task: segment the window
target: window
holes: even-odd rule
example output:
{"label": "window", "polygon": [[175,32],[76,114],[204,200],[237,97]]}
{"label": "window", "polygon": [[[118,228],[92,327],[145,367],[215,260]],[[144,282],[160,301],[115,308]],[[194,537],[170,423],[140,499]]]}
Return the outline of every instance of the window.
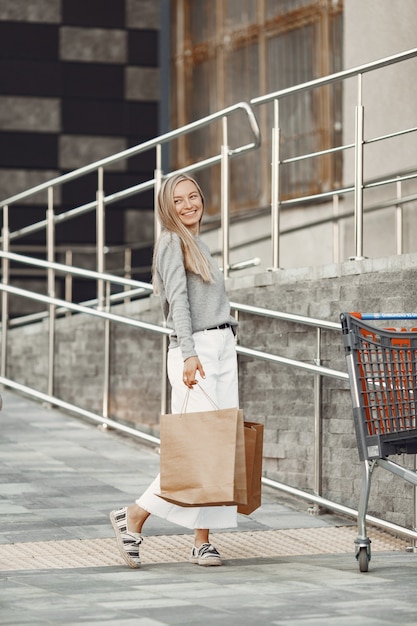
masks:
{"label": "window", "polygon": [[[172,127],[177,127],[233,104],[342,70],[342,28],[343,0],[176,0],[172,3],[173,29],[172,72],[173,76],[172,109],[173,114]],[[280,106],[281,160],[330,148],[341,144],[341,86],[336,84],[283,99]],[[231,194],[232,210],[237,211],[265,206],[270,203],[270,140],[273,116],[272,104],[255,110],[261,126],[264,147],[262,153],[252,154],[250,168],[247,159],[235,159],[231,165]],[[336,153],[286,165],[282,168],[281,199],[332,189],[341,182],[341,154]],[[217,153],[221,142],[221,124],[217,134],[209,128],[184,138],[178,144],[173,155],[173,166],[180,166]],[[238,120],[230,126],[229,146],[252,140],[242,134],[242,127]],[[209,175],[210,199],[216,205],[218,198],[218,173]]]}

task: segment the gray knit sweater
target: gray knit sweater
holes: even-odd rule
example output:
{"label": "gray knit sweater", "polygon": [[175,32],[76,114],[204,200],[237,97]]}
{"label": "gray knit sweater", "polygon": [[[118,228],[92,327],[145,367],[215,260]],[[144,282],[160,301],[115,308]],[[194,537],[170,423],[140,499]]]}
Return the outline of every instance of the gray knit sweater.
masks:
{"label": "gray knit sweater", "polygon": [[197,354],[195,348],[193,337],[193,333],[226,323],[230,323],[234,329],[238,324],[230,313],[230,304],[226,293],[224,279],[220,270],[212,257],[206,244],[197,235],[196,240],[199,247],[210,262],[214,283],[205,283],[200,276],[185,270],[182,251],[179,237],[174,233],[163,231],[158,243],[156,262],[156,284],[160,297],[163,311],[168,327],[173,328],[173,332],[170,336],[170,348],[180,346],[182,354],[184,360]]}

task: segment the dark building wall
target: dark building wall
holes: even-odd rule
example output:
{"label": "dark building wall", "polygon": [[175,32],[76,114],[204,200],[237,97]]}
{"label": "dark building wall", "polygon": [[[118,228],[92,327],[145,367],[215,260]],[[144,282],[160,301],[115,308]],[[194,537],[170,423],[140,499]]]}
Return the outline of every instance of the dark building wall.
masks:
{"label": "dark building wall", "polygon": [[[0,198],[5,199],[34,185],[152,138],[158,135],[159,66],[158,51],[159,25],[159,2],[153,0],[16,0],[1,0],[0,12]],[[132,232],[131,224],[152,207],[152,196],[144,196],[110,209],[107,213],[107,244],[122,244]],[[105,193],[111,193],[151,177],[155,165],[153,153],[105,169]],[[56,198],[57,211],[94,200],[97,185],[95,175],[65,186]],[[57,231],[57,242],[87,243],[95,241],[95,217],[92,213],[82,220],[71,221]],[[10,208],[10,224],[12,230],[45,217],[46,194],[34,198]],[[42,232],[18,243],[45,243],[45,236]],[[134,233],[149,232],[149,227],[133,229]]]}

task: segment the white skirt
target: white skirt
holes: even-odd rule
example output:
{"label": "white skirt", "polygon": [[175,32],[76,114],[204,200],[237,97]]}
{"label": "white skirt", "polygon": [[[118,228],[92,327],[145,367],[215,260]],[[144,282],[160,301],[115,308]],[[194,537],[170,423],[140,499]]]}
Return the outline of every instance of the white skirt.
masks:
{"label": "white skirt", "polygon": [[237,506],[231,506],[191,507],[183,507],[168,502],[157,495],[160,491],[160,479],[159,474],[148,488],[136,502],[142,508],[152,514],[171,522],[190,529],[204,529],[229,528],[237,526]]}
{"label": "white skirt", "polygon": [[[238,390],[237,363],[234,336],[230,328],[198,332],[193,335],[197,353],[206,373],[206,377],[202,382],[202,386],[219,408],[228,408],[238,406]],[[231,528],[237,526],[237,506],[183,507],[170,503],[159,497],[160,489],[160,479],[159,474],[152,483],[136,502],[143,509],[152,514],[189,529],[204,529]],[[183,382],[183,362],[180,347],[168,350],[168,373],[172,389],[172,413],[181,413],[187,389]],[[187,405],[186,412],[213,410],[213,405],[196,385],[190,393],[191,400]]]}

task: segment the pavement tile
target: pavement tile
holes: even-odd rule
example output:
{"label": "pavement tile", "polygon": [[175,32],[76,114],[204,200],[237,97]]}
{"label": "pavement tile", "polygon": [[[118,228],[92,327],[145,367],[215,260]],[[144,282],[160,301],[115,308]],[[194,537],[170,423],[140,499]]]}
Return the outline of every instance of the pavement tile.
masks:
{"label": "pavement tile", "polygon": [[[186,562],[193,533],[152,517],[146,527],[148,541],[144,543],[144,566],[137,571],[127,568],[115,549],[115,542],[108,516],[110,510],[133,501],[149,483],[158,470],[159,458],[154,448],[47,407],[5,389],[3,394],[4,407],[0,415],[0,624],[7,626],[73,626],[78,625],[101,626],[248,625],[309,626],[417,626],[417,555],[405,550],[406,543],[371,528],[373,553],[368,574],[360,574],[354,555],[355,521],[336,515],[309,515],[306,504],[297,502],[269,488],[264,489],[263,506],[250,516],[239,516],[239,527],[211,534],[228,558],[221,568],[202,568]],[[252,556],[254,548],[263,556]],[[10,556],[2,560],[2,549]],[[91,567],[91,558],[98,564]]]}

